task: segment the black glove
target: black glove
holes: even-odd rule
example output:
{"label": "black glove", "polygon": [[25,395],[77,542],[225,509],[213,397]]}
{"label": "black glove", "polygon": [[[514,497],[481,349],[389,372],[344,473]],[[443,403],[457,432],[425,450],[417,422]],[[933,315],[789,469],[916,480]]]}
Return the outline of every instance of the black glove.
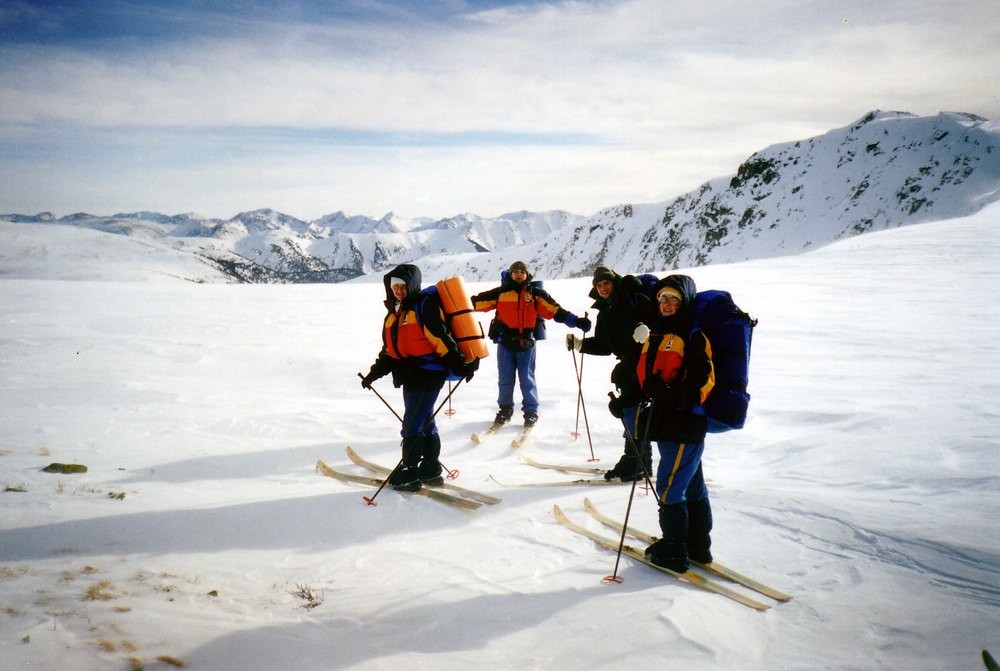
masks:
{"label": "black glove", "polygon": [[610,413],[615,417],[622,420],[624,416],[624,407],[622,403],[622,399],[619,397],[615,397],[613,393],[609,393],[610,400],[608,406]]}
{"label": "black glove", "polygon": [[479,365],[479,360],[478,358],[464,365],[464,378],[466,382],[470,382],[473,378],[475,373],[478,369]]}
{"label": "black glove", "polygon": [[577,319],[576,323],[576,327],[580,329],[584,333],[588,333],[592,326],[592,323],[590,319],[586,317],[582,317]]}
{"label": "black glove", "polygon": [[371,389],[374,381],[392,372],[393,368],[392,360],[386,357],[380,355],[371,366],[368,374],[362,377],[360,373],[358,375],[362,378],[361,383],[363,388],[367,389]]}
{"label": "black glove", "polygon": [[464,378],[466,374],[466,365],[463,357],[459,352],[453,351],[446,354],[443,358],[443,365],[454,375]]}

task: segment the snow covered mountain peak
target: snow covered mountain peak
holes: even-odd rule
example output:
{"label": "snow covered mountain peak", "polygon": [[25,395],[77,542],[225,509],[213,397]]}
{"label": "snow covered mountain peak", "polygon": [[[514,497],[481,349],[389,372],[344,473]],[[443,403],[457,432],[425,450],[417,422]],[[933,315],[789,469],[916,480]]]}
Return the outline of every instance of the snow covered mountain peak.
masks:
{"label": "snow covered mountain peak", "polygon": [[144,239],[144,244],[160,244],[197,256],[224,274],[201,281],[225,279],[249,282],[321,282],[342,281],[382,272],[399,263],[419,261],[428,275],[460,274],[470,280],[488,279],[517,258],[528,262],[538,278],[583,277],[603,263],[621,272],[646,272],[800,253],[849,236],[900,226],[969,215],[1000,198],[1000,124],[971,114],[948,112],[922,117],[904,112],[874,110],[849,125],[815,137],[775,144],[751,155],[730,175],[712,179],[693,191],[664,203],[612,205],[589,217],[559,211],[539,212],[516,211],[488,219],[469,212],[438,220],[402,217],[390,212],[379,219],[336,212],[309,222],[267,208],[243,212],[227,220],[208,219],[193,214],[175,215],[141,212],[105,217],[79,213],[57,219],[50,213],[0,215],[0,220],[21,225],[63,225]]}

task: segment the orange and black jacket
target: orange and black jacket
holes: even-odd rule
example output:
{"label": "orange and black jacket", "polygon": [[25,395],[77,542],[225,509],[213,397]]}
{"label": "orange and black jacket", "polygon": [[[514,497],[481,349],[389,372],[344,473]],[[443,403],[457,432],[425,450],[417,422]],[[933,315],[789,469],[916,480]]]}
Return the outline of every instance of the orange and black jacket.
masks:
{"label": "orange and black jacket", "polygon": [[[438,388],[442,387],[451,369],[461,366],[464,360],[455,341],[446,328],[443,311],[437,301],[431,301],[420,290],[420,271],[415,265],[403,264],[384,276],[387,314],[383,324],[382,338],[383,346],[372,368],[377,377],[392,372],[394,386]],[[408,283],[408,296],[400,304],[396,301],[389,284],[391,277],[399,277]]]}
{"label": "orange and black jacket", "polygon": [[660,317],[650,322],[651,333],[641,350],[636,367],[636,374],[643,398],[651,402],[650,410],[639,419],[638,431],[645,431],[646,439],[693,443],[704,442],[708,422],[699,408],[708,396],[715,384],[711,345],[704,331],[691,328],[690,305],[694,298],[693,287],[679,286],[685,300],[680,314],[674,317]]}
{"label": "orange and black jacket", "polygon": [[546,291],[533,282],[530,273],[524,283],[517,283],[507,277],[499,287],[472,296],[471,300],[474,310],[484,312],[496,310],[496,319],[500,325],[495,337],[496,342],[503,343],[519,339],[533,339],[538,318],[553,320],[559,323],[566,323],[570,319],[575,325],[575,316],[561,307]]}

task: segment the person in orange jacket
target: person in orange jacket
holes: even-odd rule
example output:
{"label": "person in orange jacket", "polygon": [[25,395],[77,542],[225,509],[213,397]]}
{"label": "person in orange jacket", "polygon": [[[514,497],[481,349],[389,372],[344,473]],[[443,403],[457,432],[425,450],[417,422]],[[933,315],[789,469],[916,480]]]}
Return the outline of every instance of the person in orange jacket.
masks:
{"label": "person in orange jacket", "polygon": [[362,387],[370,388],[375,380],[391,373],[394,386],[403,389],[404,411],[401,430],[402,442],[402,457],[400,466],[394,471],[389,484],[398,491],[418,491],[423,484],[436,485],[443,483],[442,468],[439,460],[441,441],[433,415],[435,403],[446,380],[452,374],[470,381],[478,365],[478,360],[467,364],[454,339],[446,327],[445,318],[439,302],[429,300],[429,295],[421,292],[421,274],[417,265],[401,264],[384,276],[387,314],[383,324],[382,338],[383,346],[369,372],[362,380]]}
{"label": "person in orange jacket", "polygon": [[655,286],[658,314],[649,324],[649,331],[636,367],[636,374],[640,387],[636,397],[620,399],[622,406],[646,401],[637,419],[638,430],[648,439],[656,441],[659,457],[655,487],[658,499],[661,537],[645,550],[645,555],[652,563],[682,573],[689,567],[689,558],[701,563],[712,562],[710,534],[713,524],[709,494],[703,473],[702,462],[708,422],[701,407],[715,383],[711,344],[703,330],[692,328],[692,307],[697,291],[694,280],[686,275],[674,274],[660,280]]}
{"label": "person in orange jacket", "polygon": [[485,312],[495,309],[496,317],[490,330],[490,336],[497,343],[498,381],[498,400],[499,410],[494,420],[494,424],[505,424],[512,418],[514,406],[513,396],[515,381],[519,379],[522,398],[522,408],[525,426],[533,426],[538,420],[539,400],[535,376],[536,354],[536,325],[539,318],[553,320],[573,328],[579,328],[585,333],[591,329],[591,320],[576,315],[564,309],[533,278],[525,261],[515,261],[509,268],[500,286],[473,296],[471,300],[475,310]]}

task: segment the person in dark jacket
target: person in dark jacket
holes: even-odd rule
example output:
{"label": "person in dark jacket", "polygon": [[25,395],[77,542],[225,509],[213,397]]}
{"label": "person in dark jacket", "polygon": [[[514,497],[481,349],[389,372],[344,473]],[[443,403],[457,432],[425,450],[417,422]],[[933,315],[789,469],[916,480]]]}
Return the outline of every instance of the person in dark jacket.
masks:
{"label": "person in dark jacket", "polygon": [[[623,453],[616,465],[604,474],[606,480],[618,479],[628,481],[643,479],[651,470],[651,444],[635,434],[635,424],[639,391],[636,375],[636,366],[644,338],[637,339],[636,329],[642,330],[653,313],[652,302],[643,292],[641,280],[631,275],[621,276],[606,266],[599,266],[594,273],[590,295],[598,312],[593,336],[580,339],[571,334],[567,334],[567,348],[576,350],[582,353],[601,356],[614,355],[618,360],[610,379],[619,391],[619,402],[613,401],[608,405],[612,413],[623,422],[626,433]],[[621,403],[620,398],[633,399],[631,404]]]}
{"label": "person in dark jacket", "polygon": [[691,308],[697,290],[693,279],[685,275],[671,275],[657,282],[655,289],[659,315],[649,323],[650,335],[642,347],[636,370],[641,396],[645,401],[638,421],[639,431],[657,442],[659,457],[655,489],[658,497],[661,538],[646,549],[645,556],[655,564],[680,572],[687,571],[689,558],[701,563],[712,562],[711,541],[712,518],[708,491],[703,474],[702,458],[708,421],[700,408],[714,385],[711,345],[703,331],[692,328]]}
{"label": "person in dark jacket", "polygon": [[439,303],[421,292],[421,273],[417,266],[403,263],[384,276],[387,314],[383,322],[382,348],[361,385],[369,389],[375,380],[391,373],[394,386],[403,388],[404,412],[401,429],[402,443],[402,461],[390,479],[390,486],[400,491],[418,491],[423,484],[435,485],[443,483],[442,468],[439,460],[441,441],[433,415],[434,405],[450,373],[471,380],[479,360],[467,364],[455,341],[445,326],[445,318]]}
{"label": "person in dark jacket", "polygon": [[564,309],[543,288],[533,281],[527,264],[516,260],[509,268],[500,286],[475,295],[471,299],[474,310],[483,312],[495,310],[496,316],[489,335],[497,343],[498,387],[498,411],[493,424],[506,424],[513,416],[515,379],[519,380],[522,399],[522,408],[525,426],[532,426],[537,422],[539,403],[535,373],[536,356],[535,339],[536,324],[539,318],[553,320],[573,328],[579,328],[585,333],[591,329],[591,321],[585,317],[580,318]]}

